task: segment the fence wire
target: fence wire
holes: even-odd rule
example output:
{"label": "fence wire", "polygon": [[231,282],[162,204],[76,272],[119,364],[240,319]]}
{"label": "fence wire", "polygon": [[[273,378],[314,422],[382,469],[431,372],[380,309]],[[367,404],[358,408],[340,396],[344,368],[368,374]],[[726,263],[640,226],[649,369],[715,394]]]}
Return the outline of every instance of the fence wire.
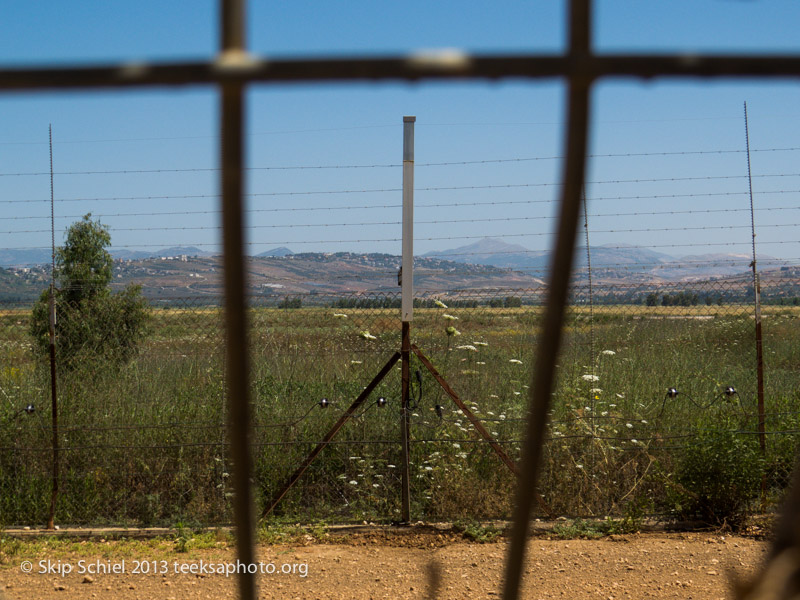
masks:
{"label": "fence wire", "polygon": [[[757,447],[756,370],[752,288],[745,279],[656,285],[594,285],[591,306],[587,286],[579,274],[574,281],[544,458],[541,515],[595,516],[674,512],[682,462],[708,432],[728,433],[746,447]],[[153,525],[181,523],[216,524],[231,522],[230,466],[227,452],[222,309],[213,297],[152,299],[144,309],[145,335],[122,356],[107,354],[105,339],[71,330],[76,322],[90,328],[81,306],[59,305],[59,438],[61,473],[58,519],[62,523]],[[257,508],[262,511],[402,343],[398,294],[261,295],[250,299],[254,478]],[[532,369],[545,289],[541,288],[426,292],[418,296],[410,338],[509,457],[519,459]],[[411,506],[414,519],[509,518],[512,508],[515,477],[418,357],[411,358]],[[401,509],[400,366],[395,366],[277,506],[273,517],[297,520],[398,521]],[[8,304],[0,306],[0,491],[0,524],[21,525],[41,522],[48,510],[51,484],[52,431],[49,416],[49,370],[30,306]],[[794,341],[800,333],[800,281],[787,278],[762,280],[767,451],[764,463],[769,501],[776,502],[787,484],[800,430],[800,351]],[[101,331],[121,315],[93,314]]]}

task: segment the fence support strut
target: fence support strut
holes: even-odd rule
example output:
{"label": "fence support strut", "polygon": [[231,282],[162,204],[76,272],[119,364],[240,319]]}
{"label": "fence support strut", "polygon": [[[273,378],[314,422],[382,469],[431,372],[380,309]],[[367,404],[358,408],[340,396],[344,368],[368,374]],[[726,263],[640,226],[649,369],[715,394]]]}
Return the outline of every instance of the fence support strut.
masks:
{"label": "fence support strut", "polygon": [[[435,368],[429,360],[416,345],[411,345],[411,349],[442,388],[451,398],[475,428],[478,432],[491,447],[501,460],[517,477],[521,474],[518,466],[508,455],[500,445],[486,429],[478,418],[472,413],[444,378]],[[558,516],[555,513],[539,494],[535,494],[539,505],[553,520]]]}
{"label": "fence support strut", "polygon": [[386,364],[367,386],[328,432],[323,439],[311,452],[291,476],[280,491],[275,495],[271,503],[262,513],[262,519],[271,513],[277,505],[300,478],[310,465],[352,416],[368,397],[374,389],[384,378],[402,356],[396,351]]}

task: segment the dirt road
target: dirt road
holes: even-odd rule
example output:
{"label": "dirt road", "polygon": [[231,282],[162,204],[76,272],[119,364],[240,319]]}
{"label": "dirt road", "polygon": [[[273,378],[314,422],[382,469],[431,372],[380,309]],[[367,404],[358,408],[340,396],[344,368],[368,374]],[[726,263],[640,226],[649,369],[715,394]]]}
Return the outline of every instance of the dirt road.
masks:
{"label": "dirt road", "polygon": [[[469,543],[453,537],[429,534],[389,537],[379,534],[352,536],[338,543],[299,542],[293,545],[263,546],[259,548],[259,599],[330,599],[427,598],[454,599],[478,598],[499,599],[507,543]],[[681,600],[730,598],[729,574],[733,572],[744,574],[752,572],[766,550],[766,543],[747,538],[694,533],[688,534],[638,534],[591,540],[532,539],[528,551],[524,599],[633,599],[652,598]],[[224,573],[238,568],[231,548],[198,550],[183,554],[170,550],[151,550],[138,557],[113,544],[107,551],[88,553],[70,550],[53,556],[13,557],[0,568],[0,600],[44,599],[63,600],[83,599],[164,600],[235,598],[236,578]],[[438,585],[432,581],[432,572],[439,575]]]}

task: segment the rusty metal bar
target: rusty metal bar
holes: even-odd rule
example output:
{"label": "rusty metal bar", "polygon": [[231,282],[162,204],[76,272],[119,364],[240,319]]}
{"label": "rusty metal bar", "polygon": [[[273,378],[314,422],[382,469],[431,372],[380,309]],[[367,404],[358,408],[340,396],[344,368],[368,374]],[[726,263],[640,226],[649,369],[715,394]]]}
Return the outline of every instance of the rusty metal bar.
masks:
{"label": "rusty metal bar", "polygon": [[262,513],[262,519],[270,514],[287,493],[295,484],[318,455],[330,442],[368,397],[374,389],[386,376],[401,357],[400,353],[396,352],[367,386],[328,432],[323,439],[311,452],[290,477],[284,486],[274,497],[271,503]]}
{"label": "rusty metal bar", "polygon": [[56,260],[54,226],[54,178],[53,159],[52,126],[49,126],[49,135],[50,179],[51,234],[51,281],[49,293],[49,353],[51,388],[52,449],[52,480],[51,499],[47,524],[47,529],[54,529],[56,505],[59,491],[59,442],[56,357],[56,309],[55,286],[55,264]]}
{"label": "rusty metal bar", "polygon": [[[249,391],[249,356],[247,339],[246,280],[244,264],[243,169],[245,164],[244,147],[244,90],[242,82],[226,82],[220,89],[221,142],[220,147],[222,219],[223,231],[226,341],[226,377],[228,398],[228,431],[233,472],[233,502],[237,556],[240,562],[248,566],[255,563],[255,523],[251,484],[253,465],[250,449],[252,431]],[[221,28],[221,60],[244,52],[244,0],[220,0]],[[239,596],[242,600],[253,600],[257,597],[255,575],[249,568],[238,574]]]}
{"label": "rusty metal bar", "polygon": [[220,43],[221,52],[244,52],[246,47],[246,30],[245,26],[246,16],[246,0],[221,0],[220,10],[221,28],[220,32],[221,36]]}
{"label": "rusty metal bar", "polygon": [[557,55],[472,55],[422,54],[388,58],[355,57],[270,59],[241,53],[234,58],[230,53],[215,60],[184,62],[126,62],[84,66],[9,68],[0,68],[0,90],[16,91],[157,86],[176,86],[236,83],[284,84],[295,82],[458,80],[519,78],[523,79],[589,77],[593,79],[609,77],[642,79],[669,78],[757,77],[800,78],[800,55],[693,55],[687,54],[657,55],[611,55],[574,58]]}
{"label": "rusty metal bar", "polygon": [[[747,105],[745,101],[744,106],[744,116],[750,207],[752,242],[752,261],[751,265],[753,276],[754,304],[755,334],[757,373],[757,398],[759,443],[762,454],[766,454],[766,438],[764,392],[764,376],[763,341],[761,311],[761,292],[759,275],[757,269],[756,238],[754,212],[754,200],[753,193]],[[762,479],[762,500],[766,497],[766,480],[765,475]]]}
{"label": "rusty metal bar", "polygon": [[[521,476],[517,488],[512,531],[503,590],[503,600],[517,600],[519,593],[531,516],[532,500],[537,494],[538,475],[544,445],[546,424],[555,380],[556,363],[561,343],[561,337],[581,208],[581,196],[584,184],[589,114],[589,94],[592,78],[586,73],[577,73],[569,80],[568,95],[568,119],[562,193],[557,235],[550,271],[549,290],[530,392],[530,408],[521,458]],[[571,0],[570,5],[570,57],[580,65],[591,52],[590,34],[591,26],[590,0]]]}
{"label": "rusty metal bar", "polygon": [[401,343],[401,443],[402,448],[401,471],[401,523],[410,523],[410,405],[410,324],[407,320],[402,322]]}
{"label": "rusty metal bar", "polygon": [[[455,391],[451,388],[449,384],[417,346],[412,344],[411,349],[431,374],[440,386],[451,398],[472,424],[478,432],[489,444],[500,459],[515,475],[520,476],[520,471],[518,465],[512,460],[489,432],[485,428],[478,418],[471,412],[463,402]],[[557,516],[540,495],[536,494],[539,506],[554,520]]]}

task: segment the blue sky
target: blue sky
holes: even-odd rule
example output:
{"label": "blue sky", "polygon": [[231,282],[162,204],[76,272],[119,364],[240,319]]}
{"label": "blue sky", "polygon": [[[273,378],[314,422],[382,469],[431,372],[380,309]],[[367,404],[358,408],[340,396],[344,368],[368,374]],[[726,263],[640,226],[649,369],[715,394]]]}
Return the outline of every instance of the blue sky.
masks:
{"label": "blue sky", "polygon": [[[560,81],[492,83],[253,86],[248,95],[248,242],[252,254],[280,245],[296,251],[378,251],[399,254],[402,116],[416,115],[416,252],[458,247],[488,235],[538,251],[549,247],[562,149],[564,89]],[[592,244],[634,244],[679,256],[721,252],[749,253],[751,238],[742,102],[748,103],[759,253],[800,260],[800,89],[797,82],[601,81],[593,93],[591,153],[587,190]],[[190,244],[212,251],[218,242],[216,153],[217,99],[212,89],[199,87],[182,90],[0,95],[0,248],[29,248],[49,245],[48,124],[53,124],[57,242],[62,241],[64,227],[90,211],[111,227],[114,248],[156,248]],[[561,52],[565,43],[563,2],[342,2],[250,2],[249,49],[259,55],[399,54],[423,49],[456,48],[478,52]],[[189,1],[120,3],[43,1],[5,4],[0,10],[0,63],[5,65],[209,58],[217,49],[216,2]],[[594,47],[598,52],[799,52],[800,3],[795,0],[676,0],[668,2],[597,1]]]}

